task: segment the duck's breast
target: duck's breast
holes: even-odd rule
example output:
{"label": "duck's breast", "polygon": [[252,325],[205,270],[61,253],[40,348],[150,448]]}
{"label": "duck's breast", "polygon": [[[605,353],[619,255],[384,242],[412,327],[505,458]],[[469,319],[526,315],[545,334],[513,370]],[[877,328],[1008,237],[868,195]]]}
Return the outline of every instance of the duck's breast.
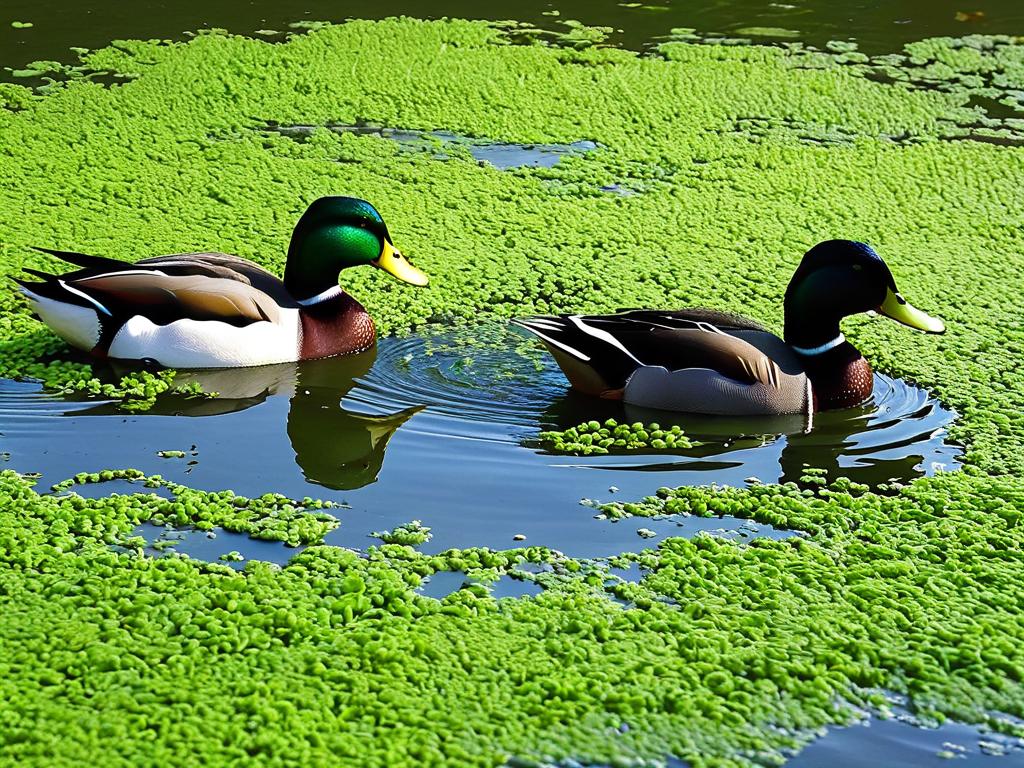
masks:
{"label": "duck's breast", "polygon": [[359,353],[372,347],[376,341],[376,330],[373,320],[361,304],[349,295],[341,292],[334,298],[303,308],[300,313],[301,333],[300,359],[307,360]]}

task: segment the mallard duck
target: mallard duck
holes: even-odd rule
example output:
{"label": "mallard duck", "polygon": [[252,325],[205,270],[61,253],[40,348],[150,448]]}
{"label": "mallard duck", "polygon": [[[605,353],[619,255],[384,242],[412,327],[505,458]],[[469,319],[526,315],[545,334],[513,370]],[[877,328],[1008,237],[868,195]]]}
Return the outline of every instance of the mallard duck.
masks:
{"label": "mallard duck", "polygon": [[944,333],[943,322],[915,308],[903,298],[886,263],[870,246],[856,241],[832,240],[819,243],[806,253],[788,285],[784,302],[784,339],[779,338],[754,321],[732,314],[704,309],[678,310],[625,310],[613,315],[567,315],[531,317],[512,321],[540,338],[562,369],[573,388],[584,393],[656,409],[719,415],[770,415],[803,414],[855,406],[867,401],[873,390],[872,366],[840,332],[840,321],[847,316],[873,310],[920,331]]}
{"label": "mallard duck", "polygon": [[288,251],[283,281],[258,265],[240,257],[217,253],[189,253],[147,258],[134,263],[71,252],[41,249],[81,268],[57,276],[31,269],[24,270],[43,281],[16,280],[39,318],[68,343],[101,358],[149,360],[168,367],[211,368],[254,366],[355,353],[373,346],[376,336],[374,323],[362,305],[338,287],[340,270],[364,264],[376,266],[406,283],[424,287],[429,280],[396,250],[381,215],[370,203],[353,197],[323,197],[312,203],[296,224]]}

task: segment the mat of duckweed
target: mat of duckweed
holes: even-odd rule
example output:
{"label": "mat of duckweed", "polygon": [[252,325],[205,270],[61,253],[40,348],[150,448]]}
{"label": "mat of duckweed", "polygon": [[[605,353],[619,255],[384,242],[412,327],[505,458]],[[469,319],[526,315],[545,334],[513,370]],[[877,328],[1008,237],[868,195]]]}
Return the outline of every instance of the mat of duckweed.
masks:
{"label": "mat of duckweed", "polygon": [[[1020,307],[1024,155],[1014,114],[1024,82],[1024,48],[1007,37],[928,41],[874,61],[841,44],[830,52],[670,41],[648,55],[590,46],[600,33],[568,45],[507,45],[508,29],[482,23],[393,21],[325,27],[276,45],[212,32],[186,43],[116,42],[41,91],[0,84],[0,271],[58,265],[28,249],[38,244],[128,258],[190,249],[235,251],[279,271],[292,224],[310,200],[323,194],[358,193],[379,206],[400,246],[434,278],[428,291],[405,289],[360,270],[344,279],[388,333],[436,319],[470,323],[477,315],[700,304],[745,312],[778,329],[781,293],[800,254],[816,240],[839,236],[869,240],[883,253],[908,297],[944,318],[950,331],[937,339],[857,317],[845,329],[880,369],[927,386],[962,416],[950,433],[965,445],[965,467],[882,495],[849,484],[803,492],[792,486],[665,489],[633,508],[747,516],[810,535],[743,545],[713,538],[670,539],[643,555],[643,581],[626,587],[628,608],[601,593],[602,574],[542,548],[423,555],[403,544],[387,544],[363,556],[316,543],[344,510],[304,512],[313,502],[178,490],[175,502],[144,494],[87,499],[68,491],[50,496],[13,471],[0,476],[0,761],[12,765],[181,763],[495,766],[512,759],[657,760],[669,754],[705,766],[775,762],[810,729],[845,719],[889,689],[906,694],[921,715],[1008,724],[995,713],[1024,716],[1024,382]],[[253,561],[239,573],[221,564],[144,556],[132,532],[140,520],[255,531],[311,545],[282,569]],[[453,146],[443,154],[406,151],[380,135],[320,130],[299,141],[267,125],[356,125],[363,123],[517,143],[596,144],[549,167],[498,169]],[[0,299],[0,372],[87,393],[104,388],[5,291]],[[414,591],[423,577],[444,569],[493,578],[526,563],[548,563],[555,575],[539,596],[495,601],[485,589],[463,589],[438,602]],[[139,408],[173,385],[173,375],[137,374],[104,392]]]}

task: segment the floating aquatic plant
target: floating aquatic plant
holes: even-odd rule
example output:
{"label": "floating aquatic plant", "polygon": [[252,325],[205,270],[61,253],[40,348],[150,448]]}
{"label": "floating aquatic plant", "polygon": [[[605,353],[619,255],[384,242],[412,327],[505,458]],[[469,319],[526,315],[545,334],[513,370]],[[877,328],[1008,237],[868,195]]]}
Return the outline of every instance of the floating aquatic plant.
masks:
{"label": "floating aquatic plant", "polygon": [[[539,548],[501,552],[474,548],[427,556],[405,546],[385,545],[362,557],[337,547],[310,546],[281,569],[251,561],[241,573],[185,558],[157,559],[107,548],[168,501],[146,494],[100,498],[38,495],[24,477],[0,472],[0,559],[5,586],[0,605],[9,618],[0,625],[0,689],[12,714],[0,734],[0,755],[7,760],[76,763],[113,749],[119,756],[182,753],[214,762],[234,753],[279,749],[315,757],[350,753],[367,765],[416,764],[427,753],[437,764],[496,765],[509,754],[678,755],[696,764],[741,764],[752,750],[767,757],[797,742],[796,732],[836,719],[835,701],[869,702],[874,687],[893,687],[944,714],[973,718],[976,706],[1018,714],[1024,707],[1015,679],[1024,669],[1024,646],[1015,640],[1022,529],[1016,522],[1024,500],[1020,481],[949,474],[917,482],[900,497],[803,492],[794,488],[670,489],[657,497],[732,513],[749,512],[813,532],[811,539],[757,540],[743,547],[708,536],[667,540],[642,556],[643,580],[617,589],[629,610],[605,597],[602,573]],[[490,581],[526,562],[554,564],[559,573],[536,598],[497,602],[483,588],[463,590],[438,603],[415,594],[423,576],[459,570]],[[282,502],[192,491],[178,513],[222,521],[233,509],[260,516]],[[159,718],[175,706],[177,727],[191,734],[184,747],[175,735],[138,736],[138,715]],[[115,745],[90,743],[94,720],[67,715],[103,706],[105,727],[122,734]],[[235,723],[242,711],[269,726],[255,731]],[[624,742],[614,726],[624,720],[633,724]],[[438,685],[447,692],[435,702],[427,693]],[[328,696],[333,706],[311,707],[318,696]],[[425,737],[438,751],[422,752]]]}
{"label": "floating aquatic plant", "polygon": [[678,425],[662,429],[658,423],[645,424],[641,422],[630,424],[620,424],[614,419],[609,418],[603,423],[593,420],[559,431],[542,431],[537,438],[545,449],[555,453],[579,455],[601,455],[618,451],[641,450],[675,450],[692,448],[693,444]]}
{"label": "floating aquatic plant", "polygon": [[[335,503],[308,498],[293,500],[279,494],[268,493],[256,498],[248,498],[226,491],[214,494],[206,493],[166,480],[160,475],[147,476],[138,469],[109,469],[98,472],[81,473],[52,485],[51,490],[58,494],[73,490],[74,486],[103,483],[118,480],[141,483],[145,488],[164,488],[170,495],[170,499],[150,493],[140,496],[112,496],[122,508],[129,503],[133,506],[130,520],[179,527],[191,526],[198,530],[209,531],[218,528],[237,533],[244,533],[255,539],[285,542],[289,547],[321,542],[324,535],[339,525],[338,519],[326,510],[338,507]],[[169,458],[177,458],[181,451],[162,451]]]}
{"label": "floating aquatic plant", "polygon": [[428,541],[431,537],[430,528],[425,526],[418,520],[414,520],[408,523],[398,526],[390,531],[375,532],[370,535],[381,540],[387,544],[396,544],[410,546],[418,546]]}

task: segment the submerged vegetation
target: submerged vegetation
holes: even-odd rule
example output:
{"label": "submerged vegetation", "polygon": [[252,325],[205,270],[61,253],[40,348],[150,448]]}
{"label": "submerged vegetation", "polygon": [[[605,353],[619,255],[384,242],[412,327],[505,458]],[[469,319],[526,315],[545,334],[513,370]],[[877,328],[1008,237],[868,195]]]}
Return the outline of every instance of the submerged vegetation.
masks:
{"label": "submerged vegetation", "polygon": [[[19,765],[158,762],[321,763],[347,758],[365,765],[501,765],[511,756],[591,759],[674,754],[698,766],[776,763],[807,729],[842,719],[881,688],[901,691],[926,715],[984,719],[993,710],[1024,717],[1024,479],[1024,329],[1020,315],[1024,149],[969,138],[987,118],[972,97],[1011,99],[1024,88],[1024,47],[1008,39],[929,40],[884,63],[909,76],[881,78],[856,51],[666,43],[650,56],[588,45],[600,37],[574,27],[570,46],[510,45],[516,27],[404,19],[325,26],[276,44],[212,32],[184,44],[128,40],[81,56],[84,69],[125,75],[113,88],[77,72],[44,90],[0,84],[0,272],[61,266],[29,246],[42,245],[131,259],[182,250],[218,250],[245,255],[280,273],[292,222],[316,196],[357,192],[381,209],[399,246],[433,277],[431,289],[418,293],[354,271],[342,281],[389,333],[433,321],[639,306],[709,305],[748,314],[778,329],[784,285],[803,250],[825,237],[852,237],[876,244],[901,284],[948,322],[939,340],[857,317],[845,329],[878,368],[929,387],[962,415],[951,435],[965,444],[964,469],[879,493],[849,484],[762,487],[670,489],[611,514],[729,514],[806,532],[806,537],[741,545],[707,536],[667,540],[644,556],[645,578],[630,590],[631,608],[612,602],[582,565],[541,548],[423,554],[410,546],[428,535],[419,525],[394,530],[365,555],[317,543],[337,523],[311,500],[249,499],[174,486],[172,501],[150,493],[86,499],[70,491],[76,484],[139,478],[133,473],[84,475],[46,495],[11,471],[0,476],[0,762]],[[36,376],[52,388],[146,403],[174,384],[172,374],[137,373],[105,387],[7,291],[0,295],[0,376]],[[264,129],[279,125],[380,125],[522,143],[596,142],[595,151],[563,157],[554,167],[499,170],[453,148],[446,159],[410,152],[379,136],[316,130],[301,142]],[[130,534],[140,521],[239,531],[309,547],[281,568],[250,561],[240,573],[222,564],[145,556]],[[535,598],[499,601],[468,588],[437,602],[414,593],[422,577],[443,570],[501,572],[521,561],[558,564],[565,576]]]}

